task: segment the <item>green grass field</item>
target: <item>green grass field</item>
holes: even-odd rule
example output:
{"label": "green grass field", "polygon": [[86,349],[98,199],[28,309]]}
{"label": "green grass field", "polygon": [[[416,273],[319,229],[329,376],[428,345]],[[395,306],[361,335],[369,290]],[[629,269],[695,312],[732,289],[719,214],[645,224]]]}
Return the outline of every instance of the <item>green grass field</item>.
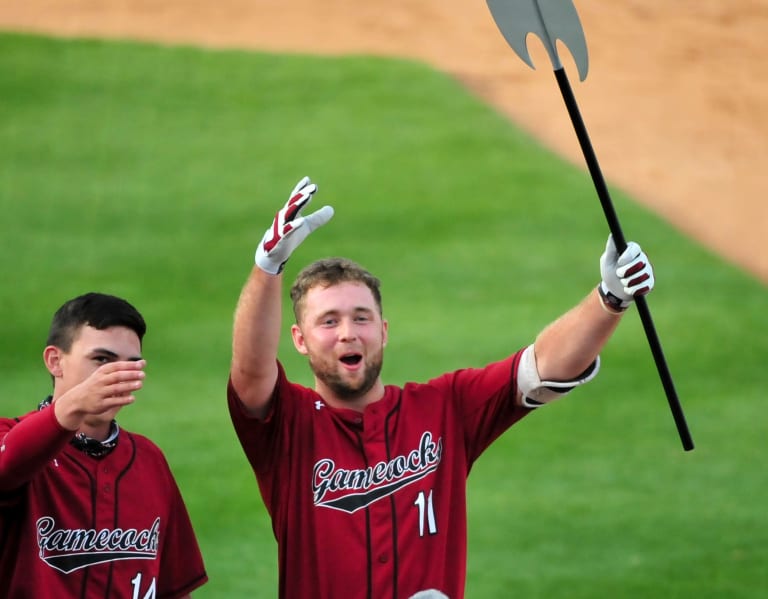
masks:
{"label": "green grass field", "polygon": [[[3,33],[0,37],[0,308],[2,315],[0,412],[9,416],[27,412],[50,390],[41,355],[51,314],[64,300],[91,289],[123,295],[141,309],[150,325],[144,348],[149,376],[138,403],[120,414],[122,426],[149,435],[165,450],[188,504],[207,563],[211,582],[194,595],[200,598],[275,597],[277,576],[274,538],[252,474],[232,432],[225,406],[232,314],[260,236],[298,178],[309,174],[321,187],[315,202],[333,204],[337,216],[300,248],[286,270],[289,280],[304,263],[325,255],[346,255],[381,276],[390,334],[383,377],[390,383],[424,379],[458,367],[483,365],[528,343],[538,331],[596,285],[607,229],[589,175],[545,151],[448,77],[416,63],[360,57],[334,59],[89,41],[66,41]],[[637,314],[629,314],[603,355],[603,372],[594,382],[511,429],[479,460],[469,479],[468,598],[537,597],[741,598],[765,596],[768,585],[768,477],[765,466],[768,421],[762,411],[767,385],[766,287],[680,234],[615,188],[611,191],[627,237],[640,241],[654,262],[658,286],[648,300],[697,449],[683,452]],[[310,384],[308,367],[286,342],[281,355],[294,379]]]}

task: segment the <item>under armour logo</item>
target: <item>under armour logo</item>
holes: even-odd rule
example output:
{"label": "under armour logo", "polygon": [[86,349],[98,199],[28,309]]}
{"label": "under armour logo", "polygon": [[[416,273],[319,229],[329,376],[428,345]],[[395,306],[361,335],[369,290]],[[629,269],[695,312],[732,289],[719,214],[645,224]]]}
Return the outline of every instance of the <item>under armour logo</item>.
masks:
{"label": "under armour logo", "polygon": [[319,411],[323,406],[323,405],[322,401],[318,400],[316,400],[315,403],[315,409]]}

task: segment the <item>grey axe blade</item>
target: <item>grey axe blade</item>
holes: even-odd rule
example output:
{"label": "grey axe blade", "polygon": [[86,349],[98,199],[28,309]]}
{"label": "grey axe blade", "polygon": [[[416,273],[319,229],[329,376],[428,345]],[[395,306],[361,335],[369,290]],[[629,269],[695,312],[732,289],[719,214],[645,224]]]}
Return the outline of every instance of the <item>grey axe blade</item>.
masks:
{"label": "grey axe blade", "polygon": [[526,64],[535,69],[527,47],[528,34],[532,33],[538,36],[546,49],[555,70],[562,67],[557,48],[558,39],[568,48],[575,62],[581,82],[585,80],[588,72],[588,53],[585,37],[578,14],[571,0],[487,0],[488,7],[500,31],[513,50]]}

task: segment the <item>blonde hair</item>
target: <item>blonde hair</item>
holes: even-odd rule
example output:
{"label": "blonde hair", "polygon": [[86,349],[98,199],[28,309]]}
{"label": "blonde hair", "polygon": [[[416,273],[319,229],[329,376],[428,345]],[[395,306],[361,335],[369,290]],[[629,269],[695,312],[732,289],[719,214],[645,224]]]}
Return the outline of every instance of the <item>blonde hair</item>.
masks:
{"label": "blonde hair", "polygon": [[317,286],[329,287],[345,282],[361,283],[370,289],[381,315],[382,313],[382,303],[379,279],[355,262],[344,258],[326,258],[314,262],[307,266],[299,272],[290,290],[290,296],[293,303],[293,309],[296,322],[300,322],[304,306],[304,300],[309,290]]}

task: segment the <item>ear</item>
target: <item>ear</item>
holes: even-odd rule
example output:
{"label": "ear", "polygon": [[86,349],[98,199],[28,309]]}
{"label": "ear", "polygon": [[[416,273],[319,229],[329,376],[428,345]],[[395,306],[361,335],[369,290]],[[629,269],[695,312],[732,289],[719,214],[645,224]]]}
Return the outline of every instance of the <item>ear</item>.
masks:
{"label": "ear", "polygon": [[382,347],[386,347],[388,339],[388,321],[386,320],[382,320]]}
{"label": "ear", "polygon": [[61,377],[63,373],[61,361],[64,353],[60,348],[50,345],[44,348],[43,357],[46,367],[52,376],[57,377]]}
{"label": "ear", "polygon": [[306,356],[309,352],[305,342],[305,339],[298,325],[294,323],[291,327],[291,333],[293,342],[295,347],[299,353]]}

